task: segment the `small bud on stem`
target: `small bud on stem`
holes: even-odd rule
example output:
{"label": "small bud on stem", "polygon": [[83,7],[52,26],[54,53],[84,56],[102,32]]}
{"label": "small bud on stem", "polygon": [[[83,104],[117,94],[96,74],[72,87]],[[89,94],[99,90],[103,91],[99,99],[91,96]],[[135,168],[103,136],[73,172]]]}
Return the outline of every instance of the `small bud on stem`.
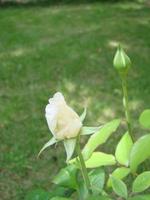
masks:
{"label": "small bud on stem", "polygon": [[131,63],[130,59],[120,45],[119,44],[118,49],[115,55],[113,62],[114,67],[116,68],[121,76],[123,75],[127,75],[129,69],[131,65]]}
{"label": "small bud on stem", "polygon": [[122,84],[123,98],[123,103],[125,114],[127,125],[128,131],[133,140],[132,130],[131,123],[131,119],[129,110],[128,99],[127,81],[127,76],[129,69],[131,65],[131,63],[130,59],[125,52],[121,47],[120,45],[119,45],[113,61],[113,64],[114,66],[117,70],[120,76]]}

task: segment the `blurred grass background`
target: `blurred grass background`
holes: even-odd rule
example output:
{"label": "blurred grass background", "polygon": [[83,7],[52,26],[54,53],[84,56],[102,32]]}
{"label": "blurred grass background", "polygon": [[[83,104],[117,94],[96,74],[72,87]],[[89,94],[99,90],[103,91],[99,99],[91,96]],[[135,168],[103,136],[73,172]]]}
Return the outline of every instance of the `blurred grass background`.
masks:
{"label": "blurred grass background", "polygon": [[[140,130],[138,127],[138,116],[143,109],[150,107],[150,9],[150,5],[149,1],[122,1],[114,2],[112,1],[68,2],[47,1],[47,2],[20,4],[1,3],[0,12],[0,128],[1,132],[0,159],[0,196],[4,200],[17,200],[24,199],[26,193],[35,188],[41,187],[50,190],[52,177],[56,174],[62,165],[65,166],[65,155],[61,144],[44,152],[40,159],[37,159],[37,155],[43,144],[49,140],[51,136],[48,129],[44,115],[44,110],[49,98],[57,91],[61,91],[65,96],[70,105],[80,114],[83,110],[84,105],[88,107],[88,112],[85,124],[92,125],[98,125],[108,121],[114,118],[124,117],[122,106],[122,97],[120,81],[118,76],[112,65],[113,56],[116,50],[116,46],[121,43],[128,53],[133,62],[133,66],[130,72],[129,81],[130,107],[134,121],[134,132],[136,136],[140,135]],[[109,140],[105,148],[106,153],[111,151],[112,145],[119,136],[117,135]],[[122,128],[119,133],[123,134]]]}

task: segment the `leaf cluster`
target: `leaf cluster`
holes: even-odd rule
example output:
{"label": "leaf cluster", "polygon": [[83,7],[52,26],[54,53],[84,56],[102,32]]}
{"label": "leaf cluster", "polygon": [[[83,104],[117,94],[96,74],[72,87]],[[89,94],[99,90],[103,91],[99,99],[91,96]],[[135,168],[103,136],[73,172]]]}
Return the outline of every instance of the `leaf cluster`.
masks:
{"label": "leaf cluster", "polygon": [[[148,133],[139,138],[135,141],[133,141],[129,133],[127,132],[123,134],[115,149],[115,152],[111,154],[98,150],[102,144],[106,143],[110,136],[115,133],[120,124],[120,119],[115,119],[102,126],[98,127],[83,127],[81,131],[82,135],[91,135],[82,150],[82,154],[85,161],[86,168],[88,169],[88,175],[90,180],[92,195],[88,193],[87,189],[80,173],[80,166],[78,162],[78,157],[69,160],[67,167],[62,169],[56,176],[53,181],[58,187],[62,186],[72,191],[68,198],[72,197],[74,192],[78,198],[76,199],[89,200],[95,199],[106,200],[116,199],[118,198],[132,200],[146,200],[150,199],[150,194],[143,192],[150,187],[150,173],[149,168],[139,174],[138,173],[140,165],[147,160],[150,156],[150,134]],[[150,128],[150,110],[147,109],[140,115],[139,120],[140,125],[147,130]],[[127,189],[127,183],[131,182],[131,187]],[[110,172],[109,166],[113,167],[113,171]],[[127,180],[124,183],[123,179]],[[140,196],[139,193],[143,193]]]}

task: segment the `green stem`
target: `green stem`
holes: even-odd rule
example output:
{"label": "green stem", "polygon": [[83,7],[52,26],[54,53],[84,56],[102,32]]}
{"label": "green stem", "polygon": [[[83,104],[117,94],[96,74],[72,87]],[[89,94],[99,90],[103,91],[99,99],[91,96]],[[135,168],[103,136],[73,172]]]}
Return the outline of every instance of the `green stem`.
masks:
{"label": "green stem", "polygon": [[81,172],[86,186],[89,193],[90,194],[92,194],[90,181],[89,178],[85,163],[84,159],[82,155],[81,148],[80,150],[80,145],[79,140],[80,142],[80,137],[78,137],[76,147],[77,155],[78,153],[78,158],[80,165]]}
{"label": "green stem", "polygon": [[128,96],[127,83],[126,76],[121,76],[122,83],[123,97],[123,104],[125,112],[125,114],[127,125],[128,131],[133,141],[134,141],[134,139],[132,133],[131,119],[129,109]]}

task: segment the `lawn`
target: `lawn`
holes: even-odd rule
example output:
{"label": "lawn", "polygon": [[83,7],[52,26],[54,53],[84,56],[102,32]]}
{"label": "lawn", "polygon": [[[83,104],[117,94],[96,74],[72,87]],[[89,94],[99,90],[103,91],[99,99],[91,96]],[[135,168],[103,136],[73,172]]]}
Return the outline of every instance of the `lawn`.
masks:
{"label": "lawn", "polygon": [[[122,108],[122,97],[120,80],[112,66],[113,55],[119,42],[123,45],[132,60],[133,64],[128,80],[130,99],[130,106],[134,120],[134,132],[137,138],[140,134],[138,126],[138,116],[143,109],[150,107],[150,61],[149,57],[150,53],[150,8],[148,4],[130,3],[90,3],[88,4],[75,4],[40,6],[4,7],[0,9],[0,115],[1,145],[0,168],[1,172],[0,179],[0,196],[4,200],[17,200],[24,199],[26,193],[33,189],[41,187],[50,191],[52,187],[51,180],[55,173],[57,173],[61,165],[65,165],[64,159],[65,157],[64,151],[61,145],[52,148],[44,152],[40,159],[37,159],[37,155],[41,147],[51,136],[48,129],[44,115],[44,110],[48,100],[56,91],[60,91],[65,95],[68,102],[78,113],[82,112],[84,107],[88,106],[88,112],[85,124],[92,125],[99,125],[114,118],[125,117]],[[112,137],[108,142],[106,151],[111,152],[111,144],[116,141]]]}

